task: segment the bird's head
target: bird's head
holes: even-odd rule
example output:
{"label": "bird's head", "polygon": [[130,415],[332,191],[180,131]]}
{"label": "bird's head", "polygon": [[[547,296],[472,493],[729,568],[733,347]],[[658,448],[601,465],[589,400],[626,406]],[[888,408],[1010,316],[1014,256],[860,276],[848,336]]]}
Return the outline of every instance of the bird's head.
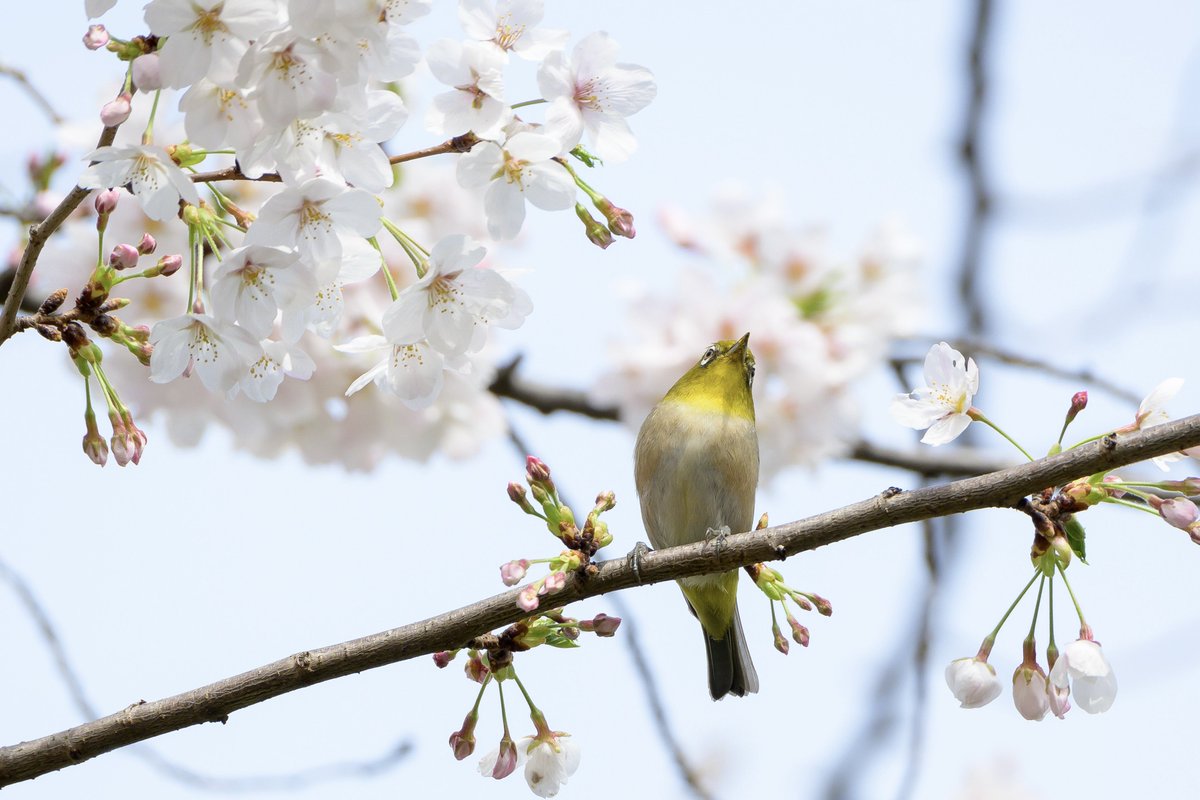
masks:
{"label": "bird's head", "polygon": [[718,341],[706,348],[695,365],[676,382],[664,399],[701,409],[714,411],[754,420],[754,411],[751,391],[755,370],[755,359],[748,345],[749,332],[739,339]]}

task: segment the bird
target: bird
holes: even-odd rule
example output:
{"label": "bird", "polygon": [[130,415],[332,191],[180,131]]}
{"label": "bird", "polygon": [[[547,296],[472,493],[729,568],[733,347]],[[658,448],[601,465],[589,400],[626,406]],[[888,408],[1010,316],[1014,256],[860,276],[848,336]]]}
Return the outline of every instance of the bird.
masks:
{"label": "bird", "polygon": [[[751,529],[759,470],[759,452],[752,393],[755,365],[747,333],[739,339],[717,341],[706,348],[696,363],[677,381],[643,421],[635,445],[635,480],[645,529],[654,549],[676,546]],[[710,694],[714,700],[757,692],[759,683],[745,639],[737,605],[738,570],[725,573],[682,578],[678,581],[690,610],[702,626],[706,650]]]}

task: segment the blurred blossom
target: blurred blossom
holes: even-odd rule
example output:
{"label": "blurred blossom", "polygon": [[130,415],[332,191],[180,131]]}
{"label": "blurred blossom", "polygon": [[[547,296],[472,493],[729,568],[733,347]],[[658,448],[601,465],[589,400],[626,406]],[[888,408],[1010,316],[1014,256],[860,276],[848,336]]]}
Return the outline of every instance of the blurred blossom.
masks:
{"label": "blurred blossom", "polygon": [[[754,389],[763,476],[768,477],[790,464],[811,464],[845,452],[858,435],[859,408],[851,389],[853,382],[881,364],[891,338],[912,332],[919,303],[912,267],[916,252],[911,240],[895,232],[872,240],[866,257],[836,261],[813,234],[789,228],[775,202],[750,200],[719,199],[717,214],[697,221],[673,211],[671,233],[682,246],[720,260],[734,260],[743,266],[732,283],[718,282],[712,272],[693,267],[682,270],[677,287],[667,296],[632,290],[625,338],[611,347],[611,368],[601,375],[590,392],[596,402],[618,405],[624,422],[635,427],[710,341],[736,338],[749,329],[758,367]],[[788,258],[808,252],[803,273],[789,273]]]}
{"label": "blurred blossom", "polygon": [[1112,707],[1117,691],[1117,682],[1113,671],[1099,644],[1089,639],[1078,639],[1067,646],[1056,661],[1049,675],[1050,682],[1061,691],[1066,689],[1069,682],[1076,706],[1089,713],[1102,713]]}

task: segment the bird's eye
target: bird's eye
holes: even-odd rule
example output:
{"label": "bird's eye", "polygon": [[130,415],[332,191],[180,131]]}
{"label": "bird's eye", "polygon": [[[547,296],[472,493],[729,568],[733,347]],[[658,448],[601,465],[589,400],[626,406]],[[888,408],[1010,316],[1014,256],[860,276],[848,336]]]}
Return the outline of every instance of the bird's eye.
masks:
{"label": "bird's eye", "polygon": [[702,367],[706,366],[713,361],[718,354],[719,351],[715,345],[710,345],[704,352],[698,364]]}

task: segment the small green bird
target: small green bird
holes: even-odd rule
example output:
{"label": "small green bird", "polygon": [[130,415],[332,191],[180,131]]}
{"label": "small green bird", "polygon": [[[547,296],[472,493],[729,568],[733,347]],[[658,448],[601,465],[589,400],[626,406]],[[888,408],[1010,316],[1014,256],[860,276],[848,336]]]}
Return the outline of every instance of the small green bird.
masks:
{"label": "small green bird", "polygon": [[[751,390],[756,362],[748,346],[749,332],[739,339],[715,342],[706,349],[697,363],[675,383],[660,403],[649,413],[638,434],[635,450],[635,480],[640,499],[643,522],[653,547],[662,548],[700,541],[722,531],[742,532],[751,530],[759,468],[759,452]],[[739,696],[758,691],[758,679],[748,651],[737,607],[738,570],[720,574],[685,578],[678,581],[691,611],[699,619],[705,636],[710,692],[715,701],[728,694]]]}

